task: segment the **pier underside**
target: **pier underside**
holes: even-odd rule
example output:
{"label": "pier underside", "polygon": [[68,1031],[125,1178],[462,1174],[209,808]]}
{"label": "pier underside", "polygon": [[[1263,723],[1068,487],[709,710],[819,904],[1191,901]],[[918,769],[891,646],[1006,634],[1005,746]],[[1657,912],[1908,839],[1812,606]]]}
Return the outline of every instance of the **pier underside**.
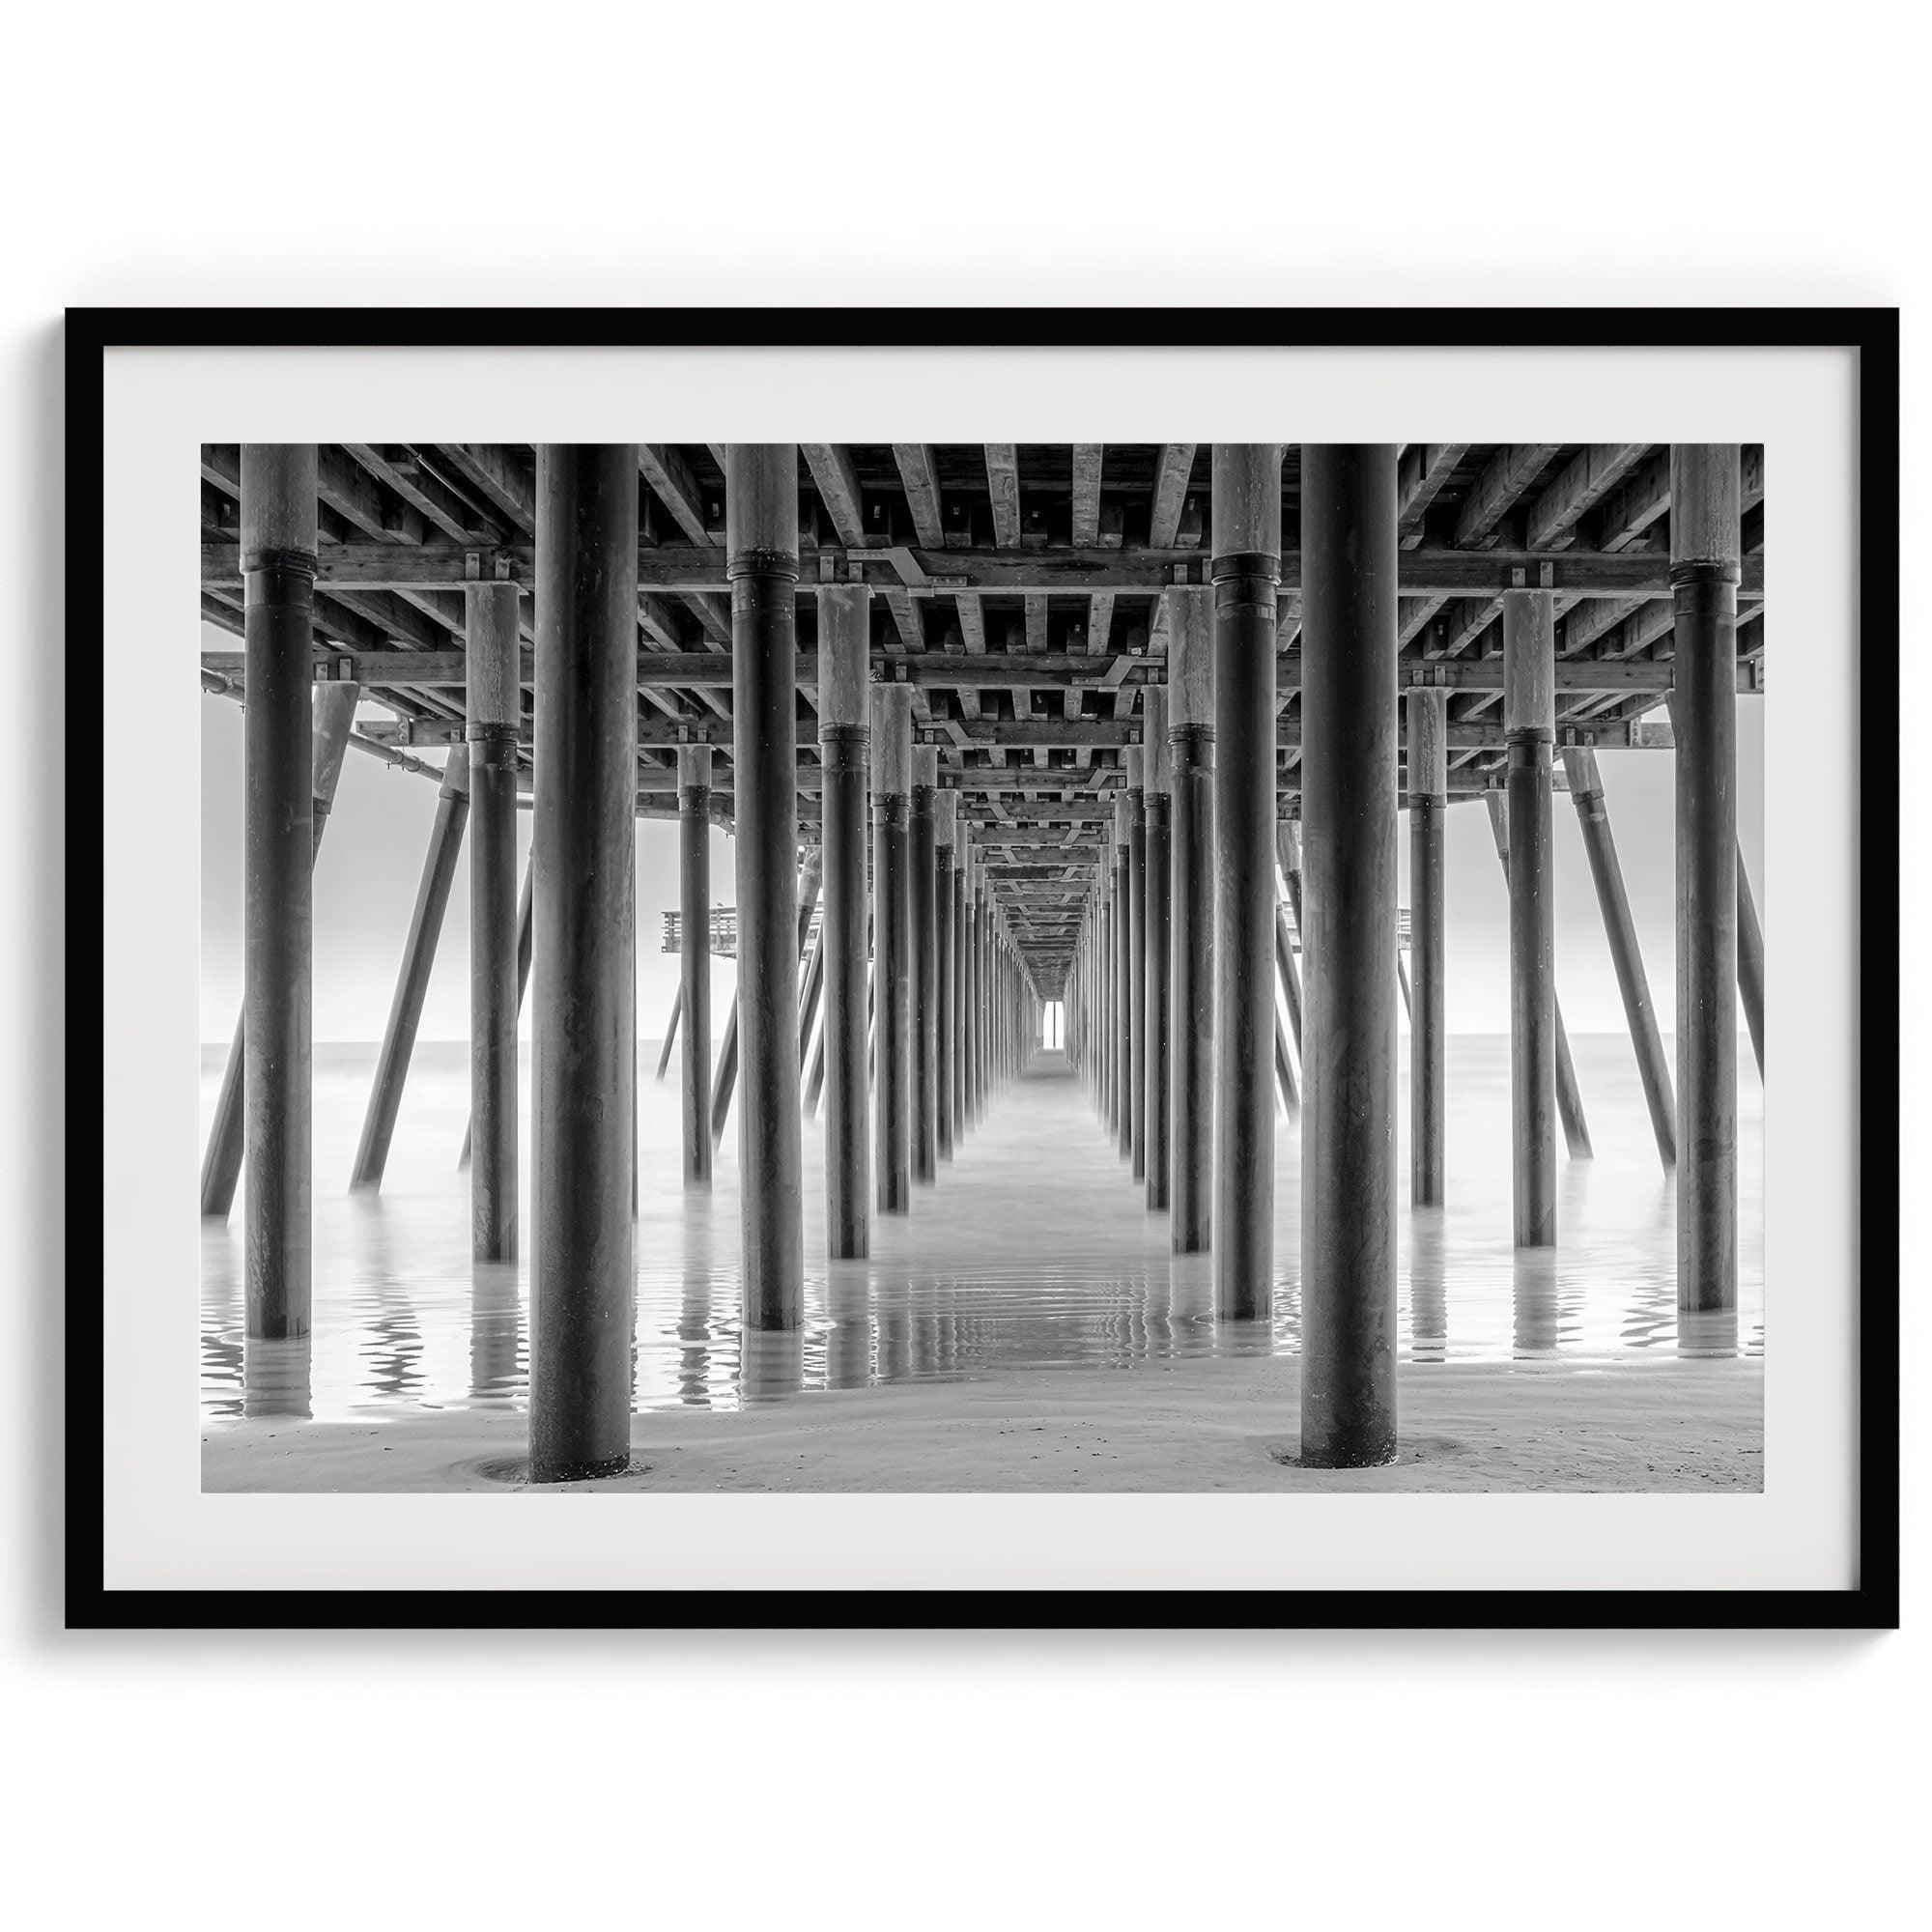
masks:
{"label": "pier underside", "polygon": [[[212,1487],[440,1487],[514,1482],[760,1488],[1662,1488],[1757,1481],[1762,1265],[1737,1070],[1740,993],[1762,1071],[1762,939],[1738,847],[1736,706],[1764,690],[1763,451],[1750,445],[209,445],[202,451],[201,611],[240,646],[203,651],[202,687],[248,707],[248,998],[210,1112],[203,1187],[216,1394],[205,1466]],[[341,763],[352,753],[438,782],[440,812],[342,1207],[315,1186],[311,884]],[[450,1099],[470,1119],[462,1180],[400,1212],[393,1142],[452,878],[469,865],[473,1038]],[[1508,883],[1510,1039],[1499,1066],[1459,1065],[1443,1022],[1444,816],[1484,802]],[[1600,749],[1675,758],[1675,1090],[1596,769]],[[1567,1031],[1556,996],[1553,823],[1564,793],[1580,820],[1630,1035],[1614,1065]],[[671,1087],[639,1079],[638,825],[679,823],[682,1052]],[[418,1413],[384,1388],[364,1440],[330,1349],[379,1355],[417,1315],[472,1367]],[[713,1051],[706,839],[718,824],[735,838],[734,991]],[[535,812],[534,862],[516,895],[517,810]],[[441,1206],[459,1208],[463,1269],[448,1267]],[[1396,904],[1403,817],[1418,889]],[[520,1065],[515,1019],[526,1000],[538,1052]],[[414,1279],[423,1310],[365,1303]],[[224,1232],[242,1165],[242,1235]]]}

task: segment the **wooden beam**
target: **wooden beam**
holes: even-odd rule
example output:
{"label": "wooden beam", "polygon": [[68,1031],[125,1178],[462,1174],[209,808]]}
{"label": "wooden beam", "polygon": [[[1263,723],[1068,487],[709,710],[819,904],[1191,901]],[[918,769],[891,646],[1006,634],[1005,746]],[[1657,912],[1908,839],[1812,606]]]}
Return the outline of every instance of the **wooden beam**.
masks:
{"label": "wooden beam", "polygon": [[979,597],[961,595],[954,600],[964,647],[967,653],[983,656],[987,650],[982,608]]}
{"label": "wooden beam", "polygon": [[1017,549],[1020,539],[1020,522],[1016,445],[984,444],[983,448],[988,479],[996,544],[1000,550]]}
{"label": "wooden beam", "polygon": [[924,625],[925,601],[914,598],[903,588],[886,587],[882,594],[897,629],[905,651],[923,654],[928,648]]}
{"label": "wooden beam", "polygon": [[336,444],[318,445],[318,498],[372,538],[390,543],[420,544],[424,537],[424,519],[415,507],[383,491],[374,478]]}
{"label": "wooden beam", "polygon": [[[1207,566],[1199,554],[1186,551],[931,551],[919,547],[851,547],[805,553],[798,594],[811,597],[819,581],[865,581],[878,587],[907,586],[916,595],[1022,595],[1028,592],[1152,595],[1179,582],[1201,582]],[[1401,594],[1492,598],[1513,587],[1546,588],[1571,598],[1667,596],[1668,558],[1659,552],[1466,550],[1427,547],[1402,553],[1398,564]],[[503,577],[527,585],[534,566],[531,545],[417,545],[350,540],[320,543],[318,586],[369,590],[460,589],[479,578]],[[639,583],[646,588],[729,595],[722,550],[645,546],[639,550]],[[222,538],[201,544],[201,584],[207,589],[235,589],[240,585],[240,545]],[[1758,553],[1744,558],[1739,596],[1747,600],[1764,596],[1764,557]],[[1281,589],[1293,593],[1301,588],[1301,557],[1291,551],[1281,558]],[[905,564],[922,581],[909,585],[900,571]]]}
{"label": "wooden beam", "polygon": [[[1081,654],[978,653],[928,652],[920,657],[891,660],[894,671],[913,685],[938,689],[1109,690],[1150,678],[1158,667],[1122,653],[1097,661]],[[327,649],[315,652],[314,674],[318,682],[355,679],[366,688],[401,684],[427,689],[462,687],[467,677],[462,650]],[[1669,663],[1623,658],[1563,659],[1555,668],[1559,692],[1666,691],[1672,687]],[[727,653],[641,650],[636,669],[639,686],[674,689],[728,688],[732,673]],[[1404,660],[1396,668],[1402,686],[1485,692],[1501,690],[1500,660]],[[225,679],[241,678],[244,669],[242,652],[213,651],[202,654],[201,670]],[[1287,651],[1277,656],[1277,683],[1298,690],[1301,674],[1300,654]],[[1740,692],[1760,693],[1765,689],[1762,663],[1740,659]],[[800,689],[815,692],[818,679],[816,653],[806,652],[796,662]],[[522,682],[532,682],[531,656],[524,653]]]}
{"label": "wooden beam", "polygon": [[894,443],[893,448],[903,485],[914,527],[923,546],[934,550],[946,549],[942,502],[932,447],[922,443]]}
{"label": "wooden beam", "polygon": [[1071,541],[1078,548],[1097,546],[1099,537],[1100,497],[1104,453],[1104,444],[1072,445]]}
{"label": "wooden beam", "polygon": [[702,492],[688,465],[675,446],[639,444],[638,448],[639,475],[663,503],[693,544],[701,548],[713,547],[713,537],[707,524]]}
{"label": "wooden beam", "polygon": [[527,532],[535,527],[534,478],[512,465],[509,445],[438,444],[432,447],[457,471],[461,478],[510,519],[517,528]]}
{"label": "wooden beam", "polygon": [[1638,465],[1605,496],[1597,509],[1597,540],[1600,550],[1614,553],[1628,549],[1650,531],[1669,508],[1669,476],[1668,448],[1663,447]]}
{"label": "wooden beam", "polygon": [[1193,467],[1197,445],[1169,445],[1162,446],[1154,482],[1150,523],[1150,549],[1166,550],[1175,548],[1188,482]]}
{"label": "wooden beam", "polygon": [[502,533],[502,527],[481,522],[472,506],[427,469],[413,449],[405,444],[364,445],[350,443],[341,445],[362,468],[414,507],[422,518],[448,537],[463,544],[477,539],[495,542]]}
{"label": "wooden beam", "polygon": [[839,445],[800,445],[832,525],[841,542],[849,546],[861,544],[866,538],[862,494],[856,470],[846,450]]}
{"label": "wooden beam", "polygon": [[1526,519],[1525,541],[1531,549],[1566,549],[1577,540],[1577,521],[1599,500],[1639,461],[1650,444],[1587,445],[1532,502]]}
{"label": "wooden beam", "polygon": [[1028,594],[1024,601],[1024,620],[1026,648],[1028,655],[1044,658],[1048,648],[1048,600],[1045,594]]}
{"label": "wooden beam", "polygon": [[1495,526],[1521,496],[1537,481],[1558,451],[1561,445],[1504,445],[1488,464],[1459,509],[1455,536],[1458,547],[1494,541]]}
{"label": "wooden beam", "polygon": [[1414,548],[1421,540],[1424,516],[1467,452],[1468,444],[1410,443],[1405,447],[1399,468],[1398,501],[1398,535],[1402,548]]}

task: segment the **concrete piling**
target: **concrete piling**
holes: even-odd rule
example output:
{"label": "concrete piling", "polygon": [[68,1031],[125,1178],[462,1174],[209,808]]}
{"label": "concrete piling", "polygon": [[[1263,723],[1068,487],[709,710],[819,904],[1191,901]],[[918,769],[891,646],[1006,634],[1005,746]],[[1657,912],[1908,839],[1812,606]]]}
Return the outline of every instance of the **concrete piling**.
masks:
{"label": "concrete piling", "polygon": [[1304,1090],[1302,1147],[1302,1461],[1313,1467],[1354,1467],[1387,1463],[1396,1455],[1395,958],[1396,954],[1396,449],[1394,445],[1316,445],[1302,450],[1303,643]]}
{"label": "concrete piling", "polygon": [[635,868],[638,454],[636,445],[546,444],[537,448],[534,757],[536,793],[533,947],[535,1084],[530,1441],[532,1480],[543,1484],[614,1474],[628,1465],[634,1280]]}
{"label": "concrete piling", "polygon": [[1213,1244],[1214,1306],[1221,1320],[1265,1321],[1272,1307],[1273,1161],[1274,902],[1276,592],[1281,550],[1281,449],[1279,444],[1215,444],[1212,455],[1212,578],[1214,593],[1215,1111]]}

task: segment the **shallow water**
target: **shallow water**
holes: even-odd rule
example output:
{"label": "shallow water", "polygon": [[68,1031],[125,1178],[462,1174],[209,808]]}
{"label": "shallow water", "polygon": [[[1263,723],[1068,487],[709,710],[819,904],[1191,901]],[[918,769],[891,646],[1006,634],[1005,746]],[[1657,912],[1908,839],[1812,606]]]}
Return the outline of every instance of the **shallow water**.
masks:
{"label": "shallow water", "polygon": [[[735,1120],[726,1131],[712,1195],[686,1198],[679,1186],[676,1072],[657,1085],[653,1042],[640,1045],[636,1407],[729,1406],[797,1392],[921,1378],[971,1378],[1022,1369],[1077,1371],[1189,1356],[1296,1350],[1299,1320],[1299,1135],[1277,1118],[1275,1321],[1216,1328],[1206,1258],[1170,1258],[1166,1216],[1154,1214],[1058,1054],[1006,1090],[906,1219],[877,1218],[868,1263],[825,1262],[822,1121],[806,1123],[806,1323],[798,1336],[740,1338]],[[1449,1042],[1448,1207],[1399,1213],[1400,1359],[1412,1363],[1531,1361],[1600,1372],[1654,1354],[1761,1354],[1763,1344],[1762,1094],[1747,1042],[1740,1057],[1741,1304],[1738,1317],[1681,1332],[1674,1297],[1674,1184],[1659,1166],[1630,1046],[1620,1036],[1576,1037],[1572,1043],[1596,1156],[1559,1159],[1559,1248],[1520,1254],[1511,1247],[1508,1040],[1467,1035]],[[523,1407],[528,1345],[528,1264],[476,1265],[469,1260],[468,1180],[455,1164],[468,1114],[468,1047],[426,1042],[416,1052],[382,1196],[351,1198],[345,1191],[376,1054],[373,1045],[316,1049],[314,1332],[307,1345],[243,1343],[240,1213],[203,1232],[202,1394],[210,1422],[255,1414],[372,1419],[448,1407]],[[225,1047],[203,1050],[202,1126],[211,1119]],[[1406,1199],[1406,1120],[1398,1131],[1399,1194]]]}

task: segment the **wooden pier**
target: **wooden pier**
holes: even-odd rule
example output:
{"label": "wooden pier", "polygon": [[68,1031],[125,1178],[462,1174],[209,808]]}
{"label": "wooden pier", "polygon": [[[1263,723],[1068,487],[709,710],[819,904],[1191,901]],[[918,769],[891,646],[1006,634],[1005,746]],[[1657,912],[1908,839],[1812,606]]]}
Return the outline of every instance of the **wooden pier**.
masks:
{"label": "wooden pier", "polygon": [[[532,1467],[540,1481],[616,1471],[628,1458],[635,1145],[635,822],[679,821],[680,903],[663,944],[680,952],[685,1185],[709,1186],[712,1147],[736,1103],[743,1185],[742,1320],[754,1332],[802,1321],[801,1114],[825,1095],[830,1253],[865,1258],[873,1215],[917,1212],[1056,1006],[1095,1113],[1182,1253],[1210,1252],[1219,1320],[1270,1318],[1276,1125],[1297,1118],[1302,1174],[1303,1461],[1322,1467],[1394,1457],[1396,994],[1412,1001],[1410,1202],[1444,1200],[1443,818],[1485,800],[1509,880],[1516,1243],[1558,1243],[1556,1124],[1572,1160],[1590,1147],[1556,998],[1550,843],[1559,795],[1577,811],[1662,1161],[1679,1164],[1679,1306],[1722,1311],[1737,1302],[1737,986],[1762,1065],[1762,938],[1736,840],[1736,703],[1764,690],[1763,451],[1735,445],[211,445],[202,450],[201,614],[241,643],[202,655],[203,687],[247,705],[246,1003],[203,1170],[202,1212],[225,1217],[245,1156],[248,1333],[295,1337],[308,1330],[310,868],[347,751],[434,781],[441,798],[353,1181],[379,1188],[444,905],[466,835],[472,878],[472,1222],[478,1261],[529,1258],[533,1287]],[[1602,749],[1667,755],[1677,755],[1677,1082],[1671,1087],[1596,766]],[[516,1019],[526,974],[535,997],[534,1227],[518,1229]],[[706,843],[714,824],[737,838],[736,908],[712,907]],[[713,1066],[708,960],[735,954],[739,989]],[[516,901],[514,812],[535,810],[533,873]],[[1413,885],[1406,921],[1396,903],[1396,838],[1407,812]]]}

